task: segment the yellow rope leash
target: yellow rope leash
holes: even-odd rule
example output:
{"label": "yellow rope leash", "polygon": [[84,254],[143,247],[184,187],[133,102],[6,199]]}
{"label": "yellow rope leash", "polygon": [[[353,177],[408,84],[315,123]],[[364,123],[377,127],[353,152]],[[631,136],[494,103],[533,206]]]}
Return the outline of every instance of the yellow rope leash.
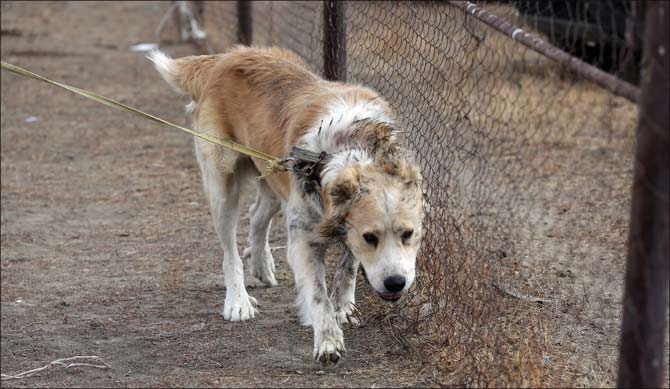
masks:
{"label": "yellow rope leash", "polygon": [[258,178],[263,178],[278,172],[289,170],[285,165],[283,160],[229,140],[216,137],[189,129],[144,112],[114,100],[89,91],[50,80],[20,67],[1,61],[0,62],[2,69],[30,78],[38,80],[60,87],[108,106],[130,112],[150,120],[167,125],[200,138],[235,151],[248,156],[266,161],[268,165],[263,175]]}

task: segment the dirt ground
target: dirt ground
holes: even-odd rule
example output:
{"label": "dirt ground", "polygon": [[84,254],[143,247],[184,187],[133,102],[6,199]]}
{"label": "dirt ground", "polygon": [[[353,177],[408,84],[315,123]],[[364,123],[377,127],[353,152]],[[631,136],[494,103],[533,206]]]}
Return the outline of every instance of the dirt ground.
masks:
{"label": "dirt ground", "polygon": [[[2,273],[2,374],[8,374],[36,368],[56,359],[78,355],[99,355],[112,369],[54,367],[28,379],[2,382],[4,386],[384,386],[424,385],[430,382],[419,362],[405,354],[401,345],[391,340],[376,318],[368,318],[361,328],[344,330],[347,353],[337,369],[323,370],[311,360],[312,331],[299,325],[293,305],[293,283],[285,258],[285,233],[275,227],[272,240],[280,285],[275,288],[253,288],[249,292],[259,300],[262,314],[246,323],[226,323],[219,314],[225,293],[221,271],[221,252],[204,199],[190,137],[33,80],[2,72]],[[87,88],[178,123],[189,124],[182,108],[186,102],[167,87],[141,53],[129,52],[129,45],[155,41],[154,30],[167,7],[166,3],[76,3],[2,3],[2,59],[60,81]],[[189,45],[165,47],[174,56],[194,53]],[[238,236],[241,250],[245,242],[248,220],[244,214]]]}
{"label": "dirt ground", "polygon": [[[2,382],[2,386],[411,386],[434,386],[440,382],[433,368],[397,340],[380,314],[364,311],[361,328],[345,329],[346,356],[336,369],[323,370],[311,360],[312,331],[299,325],[293,303],[293,281],[285,259],[285,234],[283,228],[274,227],[270,242],[278,268],[279,287],[249,289],[261,303],[261,315],[245,323],[227,323],[219,316],[225,292],[221,270],[222,253],[211,222],[189,136],[78,97],[60,89],[2,71],[1,78],[1,203],[1,358],[3,374],[12,374],[42,366],[53,360],[78,355],[98,355],[111,369],[53,367],[27,379]],[[612,386],[615,379],[634,137],[635,109],[623,100],[606,98],[597,105],[577,104],[565,125],[575,132],[542,139],[529,154],[529,164],[547,169],[522,188],[513,205],[519,207],[519,251],[516,266],[552,304],[534,309],[552,326],[545,342],[550,345],[545,362],[563,370],[560,383],[584,386]],[[168,6],[166,2],[66,2],[24,3],[2,2],[2,59],[60,81],[87,88],[180,124],[189,124],[182,108],[188,101],[175,95],[153,70],[143,53],[129,52],[130,45],[156,41],[154,31]],[[167,44],[163,48],[174,57],[196,53],[190,45]],[[243,214],[238,234],[240,251],[246,241],[248,218]],[[584,85],[582,93],[594,93],[593,101],[604,93]]]}

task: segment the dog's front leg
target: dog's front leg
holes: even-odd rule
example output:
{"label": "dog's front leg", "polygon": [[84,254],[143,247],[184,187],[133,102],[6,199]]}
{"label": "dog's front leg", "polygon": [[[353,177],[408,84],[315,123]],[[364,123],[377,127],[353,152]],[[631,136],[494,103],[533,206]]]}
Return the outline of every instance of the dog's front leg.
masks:
{"label": "dog's front leg", "polygon": [[325,259],[326,245],[315,230],[319,217],[310,216],[310,210],[295,205],[288,210],[287,220],[289,228],[288,259],[295,275],[296,287],[298,291],[298,303],[304,325],[312,325],[314,332],[314,342],[313,357],[323,365],[328,366],[336,364],[345,350],[342,331],[337,323],[333,306],[327,294]]}
{"label": "dog's front leg", "polygon": [[340,262],[334,277],[333,290],[331,296],[331,300],[335,306],[335,313],[338,324],[342,325],[347,323],[353,326],[357,326],[359,324],[357,319],[353,315],[355,308],[355,295],[356,277],[359,265],[359,261],[351,252],[347,247],[341,247]]}
{"label": "dog's front leg", "polygon": [[324,260],[325,246],[310,239],[310,234],[305,231],[290,231],[289,236],[289,246],[288,255],[295,274],[296,286],[298,290],[298,299],[304,324],[311,324],[314,331],[314,359],[326,366],[335,364],[339,361],[341,354],[344,350],[343,334],[337,323],[333,306],[327,294],[326,279],[326,272]]}

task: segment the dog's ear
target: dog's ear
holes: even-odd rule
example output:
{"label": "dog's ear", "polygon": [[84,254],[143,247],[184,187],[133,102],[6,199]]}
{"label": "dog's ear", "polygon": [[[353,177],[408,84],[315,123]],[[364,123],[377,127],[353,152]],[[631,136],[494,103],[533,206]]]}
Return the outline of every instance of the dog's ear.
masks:
{"label": "dog's ear", "polygon": [[363,139],[365,140],[366,144],[371,145],[372,149],[375,150],[392,148],[396,148],[396,140],[399,129],[392,125],[387,123],[378,123],[374,122],[364,125],[362,130]]}
{"label": "dog's ear", "polygon": [[360,187],[360,172],[358,167],[349,167],[342,170],[327,188],[327,195],[330,201],[330,205],[333,207],[337,207],[349,202],[351,200],[357,195]]}
{"label": "dog's ear", "polygon": [[399,164],[399,175],[405,184],[409,186],[421,186],[422,179],[419,168],[413,162],[406,159],[402,159],[404,160]]}
{"label": "dog's ear", "polygon": [[376,162],[383,167],[385,173],[392,176],[398,177],[406,186],[420,186],[422,181],[419,168],[406,156],[401,155],[401,150],[394,150],[386,153],[378,153],[376,156]]}
{"label": "dog's ear", "polygon": [[344,222],[353,203],[360,191],[360,172],[358,167],[349,167],[340,172],[334,180],[325,186],[324,205],[324,216],[319,228],[321,235],[327,238],[342,238],[345,234]]}

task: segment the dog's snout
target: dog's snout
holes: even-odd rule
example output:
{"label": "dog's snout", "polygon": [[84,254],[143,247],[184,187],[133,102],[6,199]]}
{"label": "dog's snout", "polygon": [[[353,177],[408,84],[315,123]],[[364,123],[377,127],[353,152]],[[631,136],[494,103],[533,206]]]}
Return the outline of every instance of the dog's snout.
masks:
{"label": "dog's snout", "polygon": [[406,282],[405,277],[398,275],[388,276],[384,281],[384,285],[387,290],[392,293],[397,293],[403,290],[405,286]]}

